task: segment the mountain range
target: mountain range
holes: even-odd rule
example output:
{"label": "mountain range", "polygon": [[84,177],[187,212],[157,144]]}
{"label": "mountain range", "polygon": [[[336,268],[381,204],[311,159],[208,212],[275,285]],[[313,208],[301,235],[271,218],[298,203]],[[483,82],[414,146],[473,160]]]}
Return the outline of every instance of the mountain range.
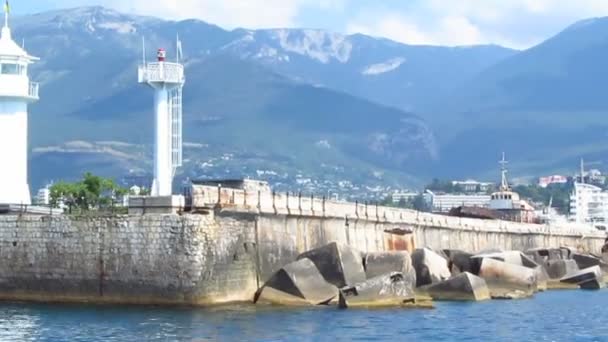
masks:
{"label": "mountain range", "polygon": [[145,174],[150,168],[152,132],[152,91],[136,83],[136,69],[142,58],[142,37],[146,38],[147,58],[153,59],[156,47],[165,47],[173,57],[176,35],[183,41],[187,79],[184,91],[186,159],[180,178],[249,176],[271,180],[278,188],[313,191],[336,190],[364,193],[418,185],[434,177],[495,177],[496,159],[502,150],[512,155],[514,171],[523,176],[565,170],[580,156],[602,163],[605,156],[606,125],[602,117],[608,102],[602,94],[608,68],[602,68],[608,52],[608,19],[602,18],[577,23],[540,45],[522,52],[494,45],[461,47],[415,46],[358,34],[346,35],[313,29],[227,30],[198,20],[170,21],[121,13],[101,7],[82,7],[14,18],[11,22],[15,37],[23,38],[27,51],[42,58],[32,69],[32,79],[41,82],[41,101],[31,107],[30,130],[32,187],[63,178],[71,179],[88,170],[112,176]]}

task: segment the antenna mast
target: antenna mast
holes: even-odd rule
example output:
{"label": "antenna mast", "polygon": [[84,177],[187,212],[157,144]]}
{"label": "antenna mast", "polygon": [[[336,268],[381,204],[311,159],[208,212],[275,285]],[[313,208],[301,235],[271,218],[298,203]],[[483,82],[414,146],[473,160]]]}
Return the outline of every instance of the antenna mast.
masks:
{"label": "antenna mast", "polygon": [[501,190],[503,191],[507,191],[509,190],[509,186],[507,178],[507,167],[508,161],[506,161],[505,151],[502,154],[502,159],[499,163],[501,166]]}
{"label": "antenna mast", "polygon": [[177,33],[176,38],[176,60],[179,65],[181,58],[182,60],[183,54],[182,47],[182,43],[179,37],[179,33]]}
{"label": "antenna mast", "polygon": [[142,36],[142,65],[146,66],[146,53],[145,42],[145,38],[146,37]]}
{"label": "antenna mast", "polygon": [[9,1],[7,0],[6,0],[4,5],[4,9],[5,21],[4,27],[7,28],[9,27],[8,22],[9,17],[10,9]]}
{"label": "antenna mast", "polygon": [[581,158],[580,163],[580,168],[581,180],[581,184],[585,184],[584,171],[584,160],[585,159]]}

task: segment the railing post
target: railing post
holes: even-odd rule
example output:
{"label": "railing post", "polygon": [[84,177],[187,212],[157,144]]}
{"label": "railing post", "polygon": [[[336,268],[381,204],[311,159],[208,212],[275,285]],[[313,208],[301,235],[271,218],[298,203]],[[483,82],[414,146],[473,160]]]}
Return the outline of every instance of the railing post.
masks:
{"label": "railing post", "polygon": [[314,194],[311,194],[311,199],[310,204],[311,202],[311,209],[310,207],[311,212],[313,215],[314,217]]}
{"label": "railing post", "polygon": [[301,215],[302,213],[302,193],[303,192],[299,191],[298,196],[298,208],[300,212]]}
{"label": "railing post", "polygon": [[258,211],[262,212],[261,211],[261,192],[262,191],[258,190],[258,195],[257,193],[258,198],[257,205]]}
{"label": "railing post", "polygon": [[217,189],[217,205],[219,206],[221,203],[221,184],[218,184]]}
{"label": "railing post", "polygon": [[322,201],[322,209],[323,217],[327,216],[326,215],[326,198],[324,194]]}

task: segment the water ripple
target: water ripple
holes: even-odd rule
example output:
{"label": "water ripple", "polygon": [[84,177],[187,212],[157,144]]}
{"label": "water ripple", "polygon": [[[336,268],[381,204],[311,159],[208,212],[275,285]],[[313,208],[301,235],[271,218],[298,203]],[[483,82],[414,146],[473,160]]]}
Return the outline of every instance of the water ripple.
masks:
{"label": "water ripple", "polygon": [[296,310],[248,306],[235,306],[207,309],[181,308],[93,306],[8,303],[0,304],[0,341],[197,341],[380,341],[438,341],[608,341],[608,291],[589,292],[581,291],[556,291],[538,294],[534,299],[517,301],[495,301],[479,303],[438,303],[436,310],[340,310],[333,308],[319,308]]}

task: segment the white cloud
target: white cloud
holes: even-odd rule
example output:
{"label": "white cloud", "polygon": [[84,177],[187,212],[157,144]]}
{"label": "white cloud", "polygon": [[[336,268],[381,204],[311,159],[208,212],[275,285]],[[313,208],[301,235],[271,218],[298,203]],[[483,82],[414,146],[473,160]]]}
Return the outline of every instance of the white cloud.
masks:
{"label": "white cloud", "polygon": [[400,42],[411,44],[455,45],[470,45],[483,43],[482,35],[479,29],[470,22],[467,18],[463,17],[451,16],[439,19],[432,28],[428,29],[418,24],[416,20],[403,16],[395,14],[391,14],[384,17],[371,24],[350,24],[347,29],[350,33],[358,32],[370,35],[388,38]]}
{"label": "white cloud", "polygon": [[608,0],[430,0],[420,0],[400,9],[377,6],[362,9],[359,13],[350,19],[347,29],[350,33],[359,32],[385,37],[409,44],[462,45],[494,43],[519,48],[528,47],[548,38],[574,22],[585,18],[608,15]]}
{"label": "white cloud", "polygon": [[306,0],[175,0],[133,0],[129,1],[115,0],[110,0],[112,6],[119,10],[136,12],[142,14],[175,19],[197,18],[229,28],[242,27],[252,28],[269,27],[283,27],[293,25],[299,9]]}
{"label": "white cloud", "polygon": [[245,27],[254,29],[259,28],[268,28],[291,27],[297,25],[296,18],[301,11],[306,8],[314,8],[326,11],[343,11],[349,0],[157,0],[153,1],[147,0],[99,0],[118,10],[170,19],[185,19],[196,18],[227,28]]}
{"label": "white cloud", "polygon": [[484,43],[494,43],[514,47],[528,47],[545,39],[578,20],[608,15],[608,0],[392,0],[372,1],[350,0],[139,0],[24,0],[24,2],[47,3],[47,6],[78,6],[89,4],[102,4],[122,11],[173,19],[197,18],[226,28],[245,27],[249,28],[304,27],[312,26],[335,31],[359,32],[384,37],[411,44],[432,44],[465,45]]}

